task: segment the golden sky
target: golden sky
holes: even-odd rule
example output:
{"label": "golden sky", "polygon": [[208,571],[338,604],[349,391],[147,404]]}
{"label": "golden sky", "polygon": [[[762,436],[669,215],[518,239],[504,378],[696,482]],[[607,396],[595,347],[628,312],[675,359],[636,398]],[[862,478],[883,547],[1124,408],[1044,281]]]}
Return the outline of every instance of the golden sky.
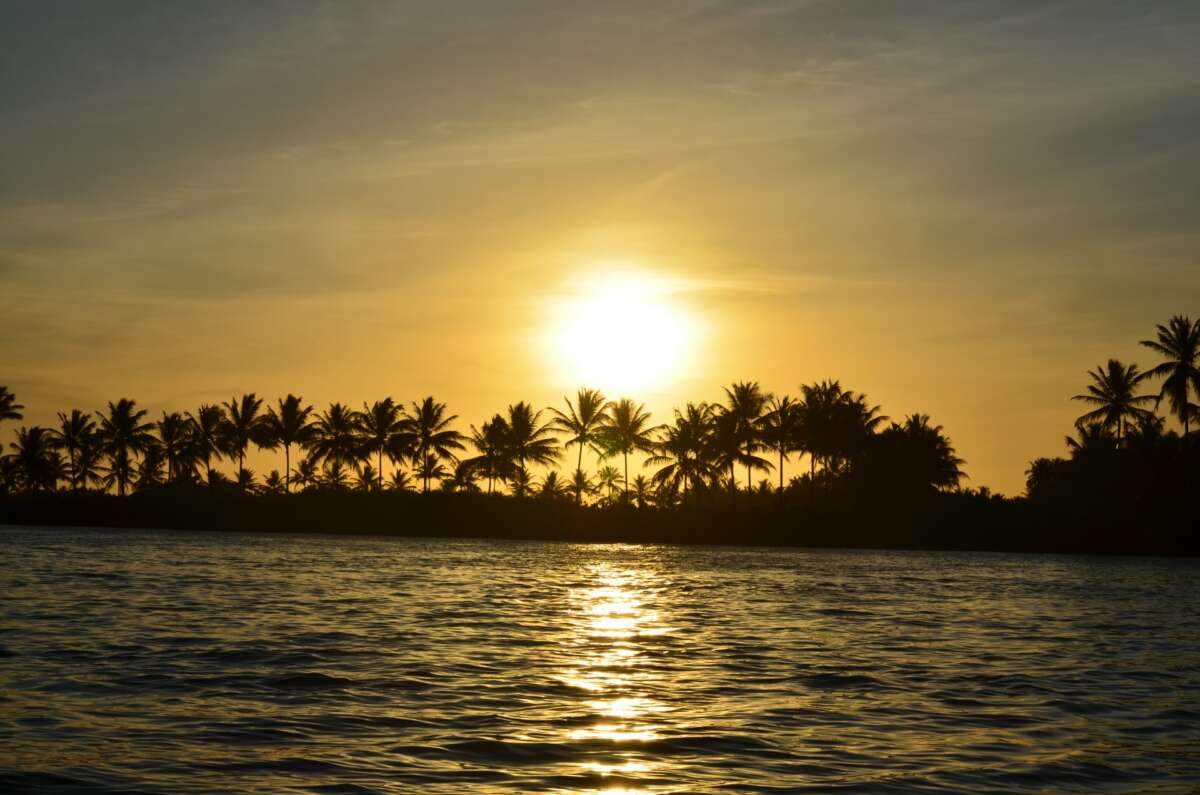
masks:
{"label": "golden sky", "polygon": [[[753,378],[772,391],[797,393],[799,383],[835,377],[898,417],[920,410],[947,428],[975,485],[1019,493],[1030,458],[1061,453],[1088,370],[1110,356],[1151,364],[1135,343],[1172,314],[1200,311],[1200,8],[1189,2],[703,2],[545,2],[313,3],[27,3],[7,10],[0,36],[0,377],[27,407],[26,422],[51,423],[55,412],[131,395],[156,415],[253,390],[271,400],[291,390],[318,404],[435,395],[472,424],[522,398],[544,405],[573,390],[577,372],[546,337],[578,333],[579,301],[598,340],[631,347],[644,370],[658,357],[663,371],[634,394],[663,419],[682,401],[720,398],[722,384]],[[636,299],[606,321],[587,291],[613,273],[634,275],[681,324],[627,331],[644,319]]]}

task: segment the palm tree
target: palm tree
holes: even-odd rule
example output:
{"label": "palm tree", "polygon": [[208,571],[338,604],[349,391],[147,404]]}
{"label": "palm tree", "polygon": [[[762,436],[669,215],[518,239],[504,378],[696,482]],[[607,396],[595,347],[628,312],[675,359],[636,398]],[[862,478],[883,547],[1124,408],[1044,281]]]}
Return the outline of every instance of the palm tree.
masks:
{"label": "palm tree", "polygon": [[244,467],[244,456],[251,442],[260,447],[268,447],[273,444],[264,422],[267,417],[260,413],[263,400],[252,393],[246,393],[238,400],[232,399],[224,404],[226,415],[225,432],[230,453],[237,455],[239,476]]}
{"label": "palm tree", "polygon": [[684,499],[700,485],[713,479],[720,471],[713,461],[712,442],[715,412],[711,404],[703,403],[698,404],[688,403],[683,413],[675,409],[673,423],[662,427],[662,436],[655,446],[653,454],[645,461],[649,465],[664,465],[653,474],[653,481],[671,491],[682,489]]}
{"label": "palm tree", "polygon": [[622,481],[622,476],[621,472],[611,465],[602,466],[598,471],[596,477],[598,489],[607,489],[607,496],[609,504],[614,502],[614,492],[616,488]]}
{"label": "palm tree", "polygon": [[1153,396],[1137,395],[1138,386],[1145,377],[1135,364],[1126,365],[1115,359],[1110,359],[1105,367],[1099,367],[1088,373],[1094,382],[1087,389],[1087,393],[1077,395],[1071,398],[1097,407],[1076,419],[1076,428],[1096,423],[1116,430],[1118,443],[1123,442],[1128,420],[1139,421],[1153,412],[1140,407],[1156,400]]}
{"label": "palm tree", "polygon": [[[569,435],[565,447],[574,444],[578,446],[577,469],[582,469],[582,454],[585,446],[596,450],[601,436],[601,430],[608,418],[606,402],[602,393],[597,390],[582,387],[577,393],[576,403],[573,407],[569,398],[564,397],[566,412],[551,407],[550,411],[554,416],[549,425],[555,430]],[[576,493],[578,503],[582,504],[582,491]]]}
{"label": "palm tree", "polygon": [[195,415],[187,414],[191,424],[191,446],[197,460],[203,461],[205,468],[205,483],[213,482],[213,473],[211,463],[213,457],[219,459],[229,451],[225,431],[225,419],[223,410],[219,405],[202,404]]}
{"label": "palm tree", "polygon": [[278,470],[271,470],[264,481],[262,490],[264,494],[277,495],[285,494],[285,480]]}
{"label": "palm tree", "polygon": [[452,473],[442,479],[442,489],[449,492],[478,492],[479,488],[477,484],[478,471],[469,459],[457,462]]}
{"label": "palm tree", "polygon": [[383,490],[383,458],[386,451],[393,448],[395,438],[405,430],[403,406],[396,405],[392,398],[388,397],[380,401],[376,401],[370,406],[364,403],[364,410],[358,414],[358,422],[362,431],[364,444],[378,454],[378,464],[376,489]]}
{"label": "palm tree", "polygon": [[[403,428],[394,438],[394,443],[410,451],[411,460],[423,471],[434,472],[429,460],[445,459],[453,462],[457,460],[455,451],[464,450],[463,435],[449,427],[457,419],[457,415],[446,416],[446,404],[437,402],[430,395],[420,403],[412,403],[413,413],[404,419]],[[429,482],[433,475],[423,476],[423,492],[429,492]]]}
{"label": "palm tree", "polygon": [[784,492],[784,468],[785,460],[792,452],[800,452],[803,448],[801,442],[802,437],[801,432],[803,417],[801,405],[788,396],[780,398],[770,398],[765,407],[765,412],[758,421],[760,438],[765,448],[778,454],[779,494]]}
{"label": "palm tree", "polygon": [[303,405],[301,398],[289,393],[286,398],[278,400],[278,411],[272,407],[268,407],[268,412],[263,421],[264,436],[271,441],[272,446],[283,446],[285,453],[284,486],[285,493],[290,492],[291,469],[290,464],[290,449],[292,445],[305,446],[312,437],[312,429],[308,420],[314,408],[310,405]]}
{"label": "palm tree", "polygon": [[20,420],[24,418],[21,410],[25,408],[24,406],[15,402],[15,395],[5,386],[0,385],[0,421],[5,420]]}
{"label": "palm tree", "polygon": [[[311,423],[311,431],[307,441],[308,455],[318,463],[324,462],[327,468],[335,463],[341,466],[352,465],[361,459],[363,451],[357,413],[339,402],[334,402]],[[338,468],[339,476],[344,477],[345,473]]]}
{"label": "palm tree", "polygon": [[78,463],[84,448],[91,446],[97,428],[89,415],[75,408],[70,414],[58,413],[60,425],[58,430],[53,432],[53,443],[56,448],[67,451],[69,466],[69,480],[72,491],[78,489],[80,470]]}
{"label": "palm tree", "polygon": [[551,471],[544,478],[538,488],[537,496],[542,499],[549,500],[569,500],[574,499],[578,501],[580,492],[576,490],[575,485],[562,479],[557,471]]}
{"label": "palm tree", "polygon": [[1194,323],[1186,316],[1175,316],[1165,325],[1157,325],[1157,340],[1143,340],[1140,344],[1160,354],[1165,360],[1145,373],[1144,378],[1164,378],[1158,401],[1167,398],[1172,412],[1178,417],[1183,425],[1185,437],[1190,432],[1190,417],[1196,413],[1197,405],[1190,403],[1189,394],[1193,391],[1200,395],[1200,320]]}
{"label": "palm tree", "polygon": [[180,464],[182,459],[186,456],[189,446],[190,429],[188,421],[180,414],[176,412],[168,414],[164,410],[162,419],[156,423],[159,441],[166,464],[167,470],[167,482],[173,482],[179,476],[181,469]]}
{"label": "palm tree", "polygon": [[528,482],[527,462],[537,464],[550,464],[559,457],[559,450],[550,423],[541,423],[541,411],[534,411],[530,404],[522,401],[508,407],[508,416],[507,421],[509,428],[507,448],[512,459],[516,464],[516,469],[523,481]]}
{"label": "palm tree", "polygon": [[423,482],[425,493],[430,489],[428,485],[431,480],[439,481],[448,476],[447,470],[438,456],[430,452],[422,459],[416,463],[416,470],[417,476],[421,478]]}
{"label": "palm tree", "polygon": [[340,459],[332,458],[327,460],[320,479],[320,486],[332,491],[342,491],[348,487],[349,481],[346,465]]}
{"label": "palm tree", "polygon": [[300,460],[294,472],[289,475],[289,479],[295,480],[302,491],[306,491],[319,485],[320,479],[320,475],[316,460],[310,456],[306,456]]}
{"label": "palm tree", "polygon": [[146,448],[136,471],[135,490],[140,491],[163,484],[163,467],[165,459],[165,455],[161,446],[157,440],[153,440]]}
{"label": "palm tree", "polygon": [[896,464],[888,474],[891,479],[901,481],[921,489],[951,489],[957,487],[965,475],[961,468],[965,462],[957,456],[954,448],[940,426],[931,425],[929,415],[914,414],[905,418],[902,424],[893,423],[891,427],[876,437],[877,445],[894,454],[889,462]]}
{"label": "palm tree", "polygon": [[655,442],[654,435],[656,428],[650,426],[650,413],[645,411],[644,404],[638,404],[626,397],[609,404],[607,408],[607,416],[600,430],[600,440],[606,453],[610,455],[619,453],[623,456],[624,466],[624,497],[628,499],[629,488],[628,457],[633,452],[652,452]]}
{"label": "palm tree", "polygon": [[364,463],[356,469],[356,474],[354,484],[354,489],[363,492],[375,490],[380,486],[381,480],[379,474],[369,461]]}
{"label": "palm tree", "polygon": [[471,425],[470,443],[480,454],[467,461],[488,480],[487,494],[493,493],[494,480],[506,480],[512,472],[512,461],[508,453],[509,427],[507,421],[497,413],[491,420],[484,422],[480,428]]}
{"label": "palm tree", "polygon": [[640,474],[634,478],[632,485],[632,493],[633,501],[637,508],[642,509],[648,506],[652,499],[652,488],[651,484],[644,475]]}
{"label": "palm tree", "polygon": [[888,418],[879,413],[879,407],[868,405],[865,396],[843,389],[838,381],[824,381],[816,384],[801,386],[803,397],[803,420],[801,432],[811,456],[814,475],[817,461],[821,462],[823,469],[831,473],[837,473],[864,451],[870,439]]}
{"label": "palm tree", "polygon": [[596,493],[597,489],[595,485],[586,473],[581,469],[577,469],[572,477],[570,487],[576,494],[589,495]]}
{"label": "palm tree", "polygon": [[57,481],[62,475],[61,459],[55,449],[55,437],[52,431],[39,425],[28,428],[22,427],[17,432],[17,441],[9,444],[13,451],[10,458],[18,480],[25,489],[33,491],[45,490],[52,491]]}
{"label": "palm tree", "polygon": [[747,491],[752,490],[752,470],[764,471],[772,467],[769,463],[755,454],[765,448],[760,438],[758,425],[768,401],[773,398],[772,394],[763,392],[758,382],[736,382],[725,389],[726,401],[723,412],[735,417],[735,434],[738,440],[739,450],[736,462],[745,466],[747,473]]}
{"label": "palm tree", "polygon": [[388,488],[395,491],[410,491],[412,487],[411,479],[408,473],[402,469],[395,469],[389,479]]}
{"label": "palm tree", "polygon": [[124,496],[132,472],[133,457],[146,451],[155,441],[151,433],[154,424],[142,421],[147,412],[137,408],[134,400],[123,398],[116,403],[108,402],[108,414],[99,414],[99,436],[104,451],[108,458],[110,474],[117,486],[119,496]]}

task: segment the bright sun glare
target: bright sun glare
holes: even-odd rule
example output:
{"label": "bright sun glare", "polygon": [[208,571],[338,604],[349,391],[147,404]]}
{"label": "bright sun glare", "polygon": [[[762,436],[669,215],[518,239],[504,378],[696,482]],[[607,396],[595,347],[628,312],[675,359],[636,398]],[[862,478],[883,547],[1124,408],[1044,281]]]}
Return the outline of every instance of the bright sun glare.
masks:
{"label": "bright sun glare", "polygon": [[605,272],[585,281],[556,302],[550,342],[563,373],[570,376],[574,385],[598,388],[614,396],[662,386],[679,377],[693,352],[697,337],[695,321],[677,302],[678,284],[655,274],[629,270]]}

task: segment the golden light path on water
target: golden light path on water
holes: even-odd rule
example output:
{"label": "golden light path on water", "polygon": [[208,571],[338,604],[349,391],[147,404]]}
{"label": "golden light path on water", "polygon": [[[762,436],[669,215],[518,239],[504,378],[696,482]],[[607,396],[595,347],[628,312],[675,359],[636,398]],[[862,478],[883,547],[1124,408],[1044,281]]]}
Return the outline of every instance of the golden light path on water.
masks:
{"label": "golden light path on water", "polygon": [[585,694],[585,706],[599,718],[593,725],[569,730],[568,741],[607,741],[613,744],[612,760],[583,762],[584,771],[623,782],[594,791],[611,795],[640,795],[651,790],[627,786],[628,780],[653,772],[658,767],[639,749],[659,737],[670,708],[648,695],[659,686],[645,664],[645,641],[674,631],[664,623],[658,612],[645,607],[645,589],[654,585],[655,571],[646,567],[624,567],[608,562],[589,563],[586,572],[595,585],[575,590],[571,595],[577,636],[572,640],[578,649],[578,663],[563,672],[562,681]]}

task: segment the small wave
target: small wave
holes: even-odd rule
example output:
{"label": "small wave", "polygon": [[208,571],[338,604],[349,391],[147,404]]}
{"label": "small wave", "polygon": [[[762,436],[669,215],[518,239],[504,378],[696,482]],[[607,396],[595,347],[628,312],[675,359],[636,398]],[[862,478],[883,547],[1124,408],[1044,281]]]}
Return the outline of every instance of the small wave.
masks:
{"label": "small wave", "polygon": [[316,672],[301,673],[275,677],[265,680],[264,684],[275,689],[303,691],[334,690],[348,687],[353,684],[354,680]]}

